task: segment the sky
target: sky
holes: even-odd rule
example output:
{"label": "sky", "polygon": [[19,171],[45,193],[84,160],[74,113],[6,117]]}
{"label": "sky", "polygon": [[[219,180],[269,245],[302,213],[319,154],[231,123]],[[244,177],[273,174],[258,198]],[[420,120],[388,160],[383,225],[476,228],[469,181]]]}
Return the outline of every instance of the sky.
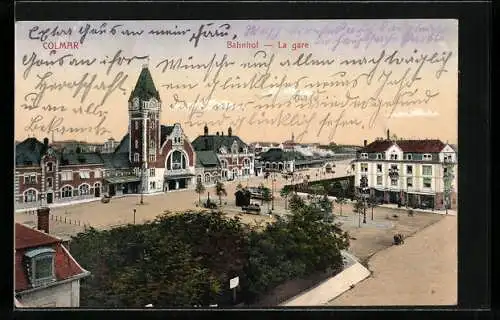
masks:
{"label": "sky", "polygon": [[[101,142],[110,137],[120,139],[126,134],[128,126],[128,98],[144,65],[149,68],[162,101],[161,124],[180,123],[191,141],[203,132],[203,126],[207,123],[210,132],[227,132],[228,126],[245,141],[285,141],[293,135],[302,142],[361,144],[364,139],[371,140],[385,135],[387,129],[401,138],[436,138],[453,143],[457,143],[458,43],[458,24],[455,20],[308,20],[242,21],[136,21],[16,22],[15,67],[15,139],[22,140],[28,137],[85,140],[91,142]],[[181,59],[183,64],[208,64],[214,56],[214,62],[226,61],[235,63],[219,70],[214,65],[205,80],[206,69],[163,69],[167,61]],[[267,75],[268,79],[262,88],[224,88],[223,84],[243,83]],[[87,91],[71,84],[84,78],[89,82],[94,76],[94,88]],[[257,48],[228,48],[228,41],[255,44]],[[286,66],[285,61],[295,62],[302,53],[302,63],[309,54],[309,64]],[[75,65],[76,60],[96,58],[92,65]],[[272,64],[245,68],[240,64],[269,62],[272,56]],[[365,59],[361,64],[342,64],[345,59]],[[168,30],[169,34],[160,35],[148,34],[149,30]],[[140,35],[124,35],[125,31],[145,31]],[[397,64],[395,58],[411,59],[404,63]],[[119,58],[110,63],[120,49]],[[203,33],[195,46],[198,33]],[[88,25],[86,37],[80,41]],[[113,91],[101,88],[116,87]],[[380,63],[373,63],[382,56]]]}

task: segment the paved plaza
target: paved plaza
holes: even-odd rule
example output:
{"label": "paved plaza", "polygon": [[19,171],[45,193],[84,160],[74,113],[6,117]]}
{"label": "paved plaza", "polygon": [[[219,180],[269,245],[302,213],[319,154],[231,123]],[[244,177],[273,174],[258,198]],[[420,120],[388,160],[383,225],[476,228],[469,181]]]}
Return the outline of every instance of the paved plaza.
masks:
{"label": "paved plaza", "polygon": [[369,268],[372,272],[372,276],[359,283],[355,287],[328,303],[329,306],[369,306],[408,305],[455,305],[457,301],[457,269],[458,265],[457,252],[457,216],[444,216],[440,221],[424,229],[413,236],[406,239],[404,244],[400,246],[392,246],[375,254],[369,261]]}

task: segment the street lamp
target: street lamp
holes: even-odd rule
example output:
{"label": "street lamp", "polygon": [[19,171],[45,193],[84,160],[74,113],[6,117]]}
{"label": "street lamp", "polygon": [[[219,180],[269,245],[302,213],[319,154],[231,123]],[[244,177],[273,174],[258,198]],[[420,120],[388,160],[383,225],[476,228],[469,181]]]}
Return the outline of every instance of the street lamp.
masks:
{"label": "street lamp", "polygon": [[133,223],[135,226],[136,218],[136,210],[134,207],[133,212]]}
{"label": "street lamp", "polygon": [[398,168],[396,167],[391,167],[389,170],[389,176],[391,180],[391,186],[393,181],[397,181],[399,179],[399,175]]}

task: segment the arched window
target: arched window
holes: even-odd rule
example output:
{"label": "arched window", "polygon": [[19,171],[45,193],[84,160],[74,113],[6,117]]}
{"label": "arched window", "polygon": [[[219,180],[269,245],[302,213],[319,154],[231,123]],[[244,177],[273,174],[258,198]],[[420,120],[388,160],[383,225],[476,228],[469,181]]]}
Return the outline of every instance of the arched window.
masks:
{"label": "arched window", "polygon": [[209,173],[206,173],[205,176],[205,183],[209,183],[211,179],[211,177]]}
{"label": "arched window", "polygon": [[99,183],[95,183],[94,186],[94,192],[96,193],[100,193],[101,189],[101,184]]}
{"label": "arched window", "polygon": [[171,170],[186,169],[187,164],[187,160],[184,154],[180,151],[176,150],[168,157],[167,162],[167,170]]}
{"label": "arched window", "polygon": [[268,169],[270,168],[270,163],[268,162],[265,163],[265,168]]}
{"label": "arched window", "polygon": [[48,172],[52,172],[53,170],[53,164],[52,162],[48,162],[46,166],[46,171]]}
{"label": "arched window", "polygon": [[155,149],[155,141],[154,140],[150,140],[150,147],[151,149]]}
{"label": "arched window", "polygon": [[79,186],[79,194],[83,196],[85,195],[89,195],[90,193],[90,186],[87,184],[83,184]]}
{"label": "arched window", "polygon": [[244,159],[244,163],[243,161],[245,167],[250,167],[250,160],[248,159]]}
{"label": "arched window", "polygon": [[134,153],[134,162],[139,162],[139,153]]}
{"label": "arched window", "polygon": [[202,182],[202,176],[201,175],[197,175],[197,181],[198,183]]}
{"label": "arched window", "polygon": [[29,189],[24,192],[24,202],[33,202],[37,201],[37,191],[33,189]]}
{"label": "arched window", "polygon": [[67,198],[72,197],[73,189],[71,186],[65,186],[62,188],[61,197],[63,198]]}

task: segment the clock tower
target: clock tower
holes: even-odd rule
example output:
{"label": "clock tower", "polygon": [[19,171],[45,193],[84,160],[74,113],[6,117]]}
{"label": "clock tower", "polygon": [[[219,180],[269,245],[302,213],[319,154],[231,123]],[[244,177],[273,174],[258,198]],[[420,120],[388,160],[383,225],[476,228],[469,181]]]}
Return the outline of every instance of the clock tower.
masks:
{"label": "clock tower", "polygon": [[155,192],[158,187],[157,175],[155,170],[160,147],[160,124],[161,100],[147,65],[143,65],[142,69],[136,84],[128,100],[129,120],[128,130],[129,136],[129,159],[135,172],[142,177],[141,182],[142,188],[142,192],[146,193]]}

